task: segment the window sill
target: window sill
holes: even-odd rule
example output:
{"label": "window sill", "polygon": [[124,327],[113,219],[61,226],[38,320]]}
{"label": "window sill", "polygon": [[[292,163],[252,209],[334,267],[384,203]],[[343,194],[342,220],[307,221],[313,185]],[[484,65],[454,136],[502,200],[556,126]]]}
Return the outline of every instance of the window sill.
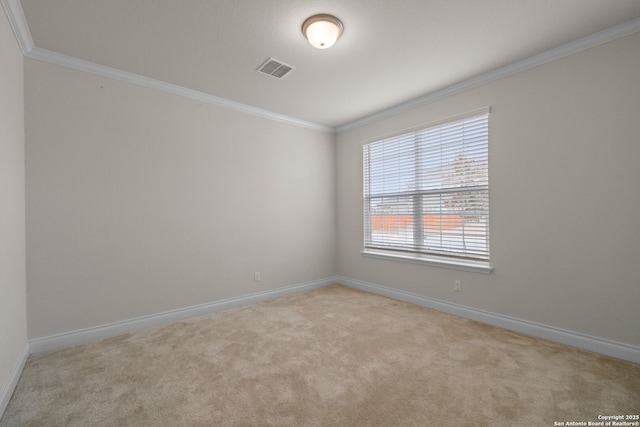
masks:
{"label": "window sill", "polygon": [[491,274],[493,269],[488,262],[460,260],[454,260],[442,257],[421,255],[417,255],[401,254],[379,250],[363,250],[361,253],[365,256],[374,258],[399,261],[452,269],[487,274]]}

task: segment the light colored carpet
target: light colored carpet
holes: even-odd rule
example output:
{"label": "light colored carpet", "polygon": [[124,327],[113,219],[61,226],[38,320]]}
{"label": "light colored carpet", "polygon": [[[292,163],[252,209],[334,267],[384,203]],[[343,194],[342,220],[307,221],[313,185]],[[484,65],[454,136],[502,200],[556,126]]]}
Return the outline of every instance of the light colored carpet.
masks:
{"label": "light colored carpet", "polygon": [[337,285],[333,285],[297,295],[204,316],[30,358],[0,426],[464,426],[553,426],[555,421],[598,421],[598,415],[640,413],[640,365],[634,364],[470,321],[465,319]]}

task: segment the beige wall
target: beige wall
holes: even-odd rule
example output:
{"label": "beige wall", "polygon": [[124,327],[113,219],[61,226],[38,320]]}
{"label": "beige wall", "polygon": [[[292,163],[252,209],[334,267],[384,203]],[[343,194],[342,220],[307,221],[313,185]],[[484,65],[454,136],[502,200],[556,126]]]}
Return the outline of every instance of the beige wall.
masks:
{"label": "beige wall", "polygon": [[24,124],[23,59],[22,53],[17,43],[3,9],[0,6],[0,392],[6,383],[14,369],[19,363],[27,342],[25,271],[25,197]]}
{"label": "beige wall", "polygon": [[[34,338],[55,334],[330,277],[336,272],[335,141],[332,134],[297,127],[205,104],[177,96],[29,59],[25,60],[27,135],[27,261],[29,337]],[[255,271],[261,272],[262,281],[254,284]]]}
{"label": "beige wall", "polygon": [[[573,331],[640,346],[640,122],[640,32],[448,98],[339,134],[337,142],[338,225],[338,272],[342,276]],[[491,105],[490,128],[490,169],[491,251],[494,274],[488,275],[362,257],[362,143],[381,135]],[[462,293],[453,293],[453,280],[462,280]]]}
{"label": "beige wall", "polygon": [[[638,33],[347,132],[334,136],[211,106],[180,97],[29,59],[25,60],[27,133],[27,266],[29,337],[35,338],[319,279],[338,275],[632,345],[640,345],[638,266],[640,258],[640,119],[640,37]],[[492,276],[362,257],[362,184],[361,143],[381,135],[491,105],[490,151]],[[452,292],[454,279],[462,281],[462,293]],[[262,272],[262,283],[253,283],[253,271]]]}

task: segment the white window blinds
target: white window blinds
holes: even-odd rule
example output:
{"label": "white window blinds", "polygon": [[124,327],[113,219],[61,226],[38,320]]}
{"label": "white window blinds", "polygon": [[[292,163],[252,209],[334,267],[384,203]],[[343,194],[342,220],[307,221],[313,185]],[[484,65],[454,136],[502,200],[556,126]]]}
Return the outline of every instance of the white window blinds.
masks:
{"label": "white window blinds", "polygon": [[489,261],[488,109],[450,122],[410,132],[364,145],[364,201],[365,249],[397,251],[483,261]]}

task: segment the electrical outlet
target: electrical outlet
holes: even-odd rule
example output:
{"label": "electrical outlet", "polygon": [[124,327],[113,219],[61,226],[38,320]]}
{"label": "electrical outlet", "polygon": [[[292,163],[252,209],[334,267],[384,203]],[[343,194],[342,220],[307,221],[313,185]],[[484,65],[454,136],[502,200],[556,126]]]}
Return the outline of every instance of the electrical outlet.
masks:
{"label": "electrical outlet", "polygon": [[255,272],[254,275],[254,282],[260,282],[261,280],[261,276],[260,272]]}
{"label": "electrical outlet", "polygon": [[462,291],[461,286],[461,281],[457,280],[454,281],[454,286],[453,290],[456,292],[460,292]]}

